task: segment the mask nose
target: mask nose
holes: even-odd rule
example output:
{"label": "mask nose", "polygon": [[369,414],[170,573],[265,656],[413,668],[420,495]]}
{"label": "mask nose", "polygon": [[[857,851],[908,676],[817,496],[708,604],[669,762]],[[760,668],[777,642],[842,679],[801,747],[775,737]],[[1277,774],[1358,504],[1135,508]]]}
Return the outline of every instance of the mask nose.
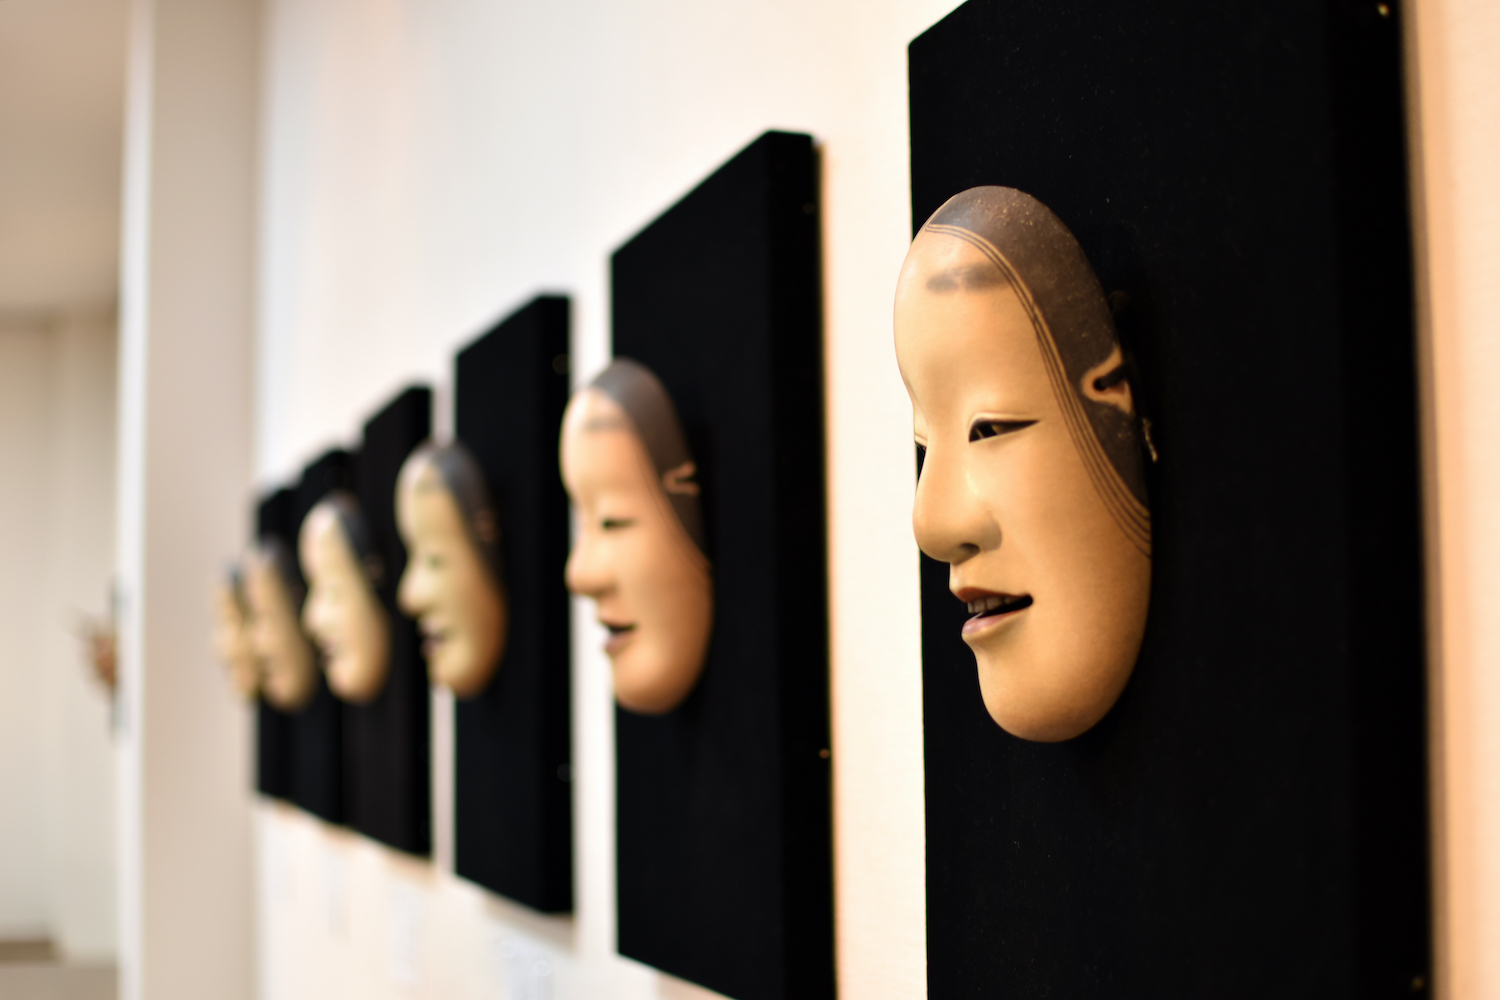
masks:
{"label": "mask nose", "polygon": [[1000,545],[1000,529],[988,505],[972,482],[964,463],[963,444],[959,443],[957,450],[944,446],[929,446],[919,476],[913,510],[913,531],[922,552],[937,561],[957,565],[980,552]]}
{"label": "mask nose", "polygon": [[316,635],[321,615],[321,605],[324,597],[318,587],[313,586],[309,590],[301,615],[301,624],[304,631],[311,635]]}
{"label": "mask nose", "polygon": [[403,613],[411,617],[419,617],[427,605],[426,595],[430,588],[425,578],[429,574],[421,568],[421,555],[413,550],[398,585],[397,598],[398,606]]}
{"label": "mask nose", "polygon": [[578,536],[578,540],[570,554],[565,569],[565,583],[570,593],[596,598],[601,596],[609,589],[610,578],[604,556],[593,532],[584,531]]}

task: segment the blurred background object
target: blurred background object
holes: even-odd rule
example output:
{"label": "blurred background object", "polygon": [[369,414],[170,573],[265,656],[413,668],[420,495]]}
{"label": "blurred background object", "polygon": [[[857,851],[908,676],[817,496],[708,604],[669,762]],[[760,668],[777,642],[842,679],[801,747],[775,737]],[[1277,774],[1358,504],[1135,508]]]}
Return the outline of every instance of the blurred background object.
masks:
{"label": "blurred background object", "polygon": [[83,645],[83,657],[91,675],[109,694],[112,700],[118,681],[118,640],[116,596],[111,587],[108,611],[103,615],[97,616],[77,611],[74,632]]}

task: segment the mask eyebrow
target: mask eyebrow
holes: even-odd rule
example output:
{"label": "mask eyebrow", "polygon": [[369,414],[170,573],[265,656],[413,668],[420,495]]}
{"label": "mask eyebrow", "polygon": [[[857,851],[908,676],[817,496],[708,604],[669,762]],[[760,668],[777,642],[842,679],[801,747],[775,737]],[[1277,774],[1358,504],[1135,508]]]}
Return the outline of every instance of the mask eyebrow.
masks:
{"label": "mask eyebrow", "polygon": [[582,424],[581,431],[588,433],[621,430],[634,430],[633,424],[618,417],[591,417]]}
{"label": "mask eyebrow", "polygon": [[422,468],[411,484],[414,493],[428,493],[447,489],[439,471],[429,463]]}
{"label": "mask eyebrow", "polygon": [[1008,285],[1008,281],[997,267],[987,262],[950,267],[930,276],[926,283],[927,290],[940,293],[958,290],[977,291]]}

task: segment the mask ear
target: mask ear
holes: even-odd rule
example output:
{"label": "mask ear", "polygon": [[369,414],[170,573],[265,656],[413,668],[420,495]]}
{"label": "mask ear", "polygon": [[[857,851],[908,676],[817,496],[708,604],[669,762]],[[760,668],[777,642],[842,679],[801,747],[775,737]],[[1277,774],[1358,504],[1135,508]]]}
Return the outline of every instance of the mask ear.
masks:
{"label": "mask ear", "polygon": [[1088,370],[1081,380],[1081,388],[1085,397],[1094,401],[1115,407],[1130,417],[1135,415],[1134,403],[1126,366],[1121,348],[1116,344],[1107,359]]}
{"label": "mask ear", "polygon": [[1151,422],[1148,418],[1142,417],[1140,423],[1143,441],[1150,459],[1153,464],[1159,462],[1159,454],[1152,437],[1152,426]]}
{"label": "mask ear", "polygon": [[500,534],[498,525],[493,510],[483,509],[475,513],[474,520],[474,529],[477,538],[486,544],[493,544],[497,542]]}
{"label": "mask ear", "polygon": [[688,461],[672,469],[667,470],[662,476],[663,487],[667,493],[692,496],[698,496],[700,492],[700,485],[693,479],[696,475],[696,467],[694,462]]}

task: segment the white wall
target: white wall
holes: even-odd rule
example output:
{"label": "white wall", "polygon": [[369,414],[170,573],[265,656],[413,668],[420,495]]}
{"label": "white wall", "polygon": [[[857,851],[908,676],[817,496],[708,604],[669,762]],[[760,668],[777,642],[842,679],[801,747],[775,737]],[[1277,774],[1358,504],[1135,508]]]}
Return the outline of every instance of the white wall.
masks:
{"label": "white wall", "polygon": [[70,959],[108,959],[115,953],[113,752],[109,697],[90,674],[77,633],[80,616],[106,617],[113,562],[113,487],[115,335],[113,311],[98,308],[0,325],[0,464],[7,486],[0,494],[0,802],[0,937],[51,937]]}
{"label": "white wall", "polygon": [[[908,525],[912,478],[909,412],[894,364],[889,323],[891,285],[909,238],[905,44],[955,5],[955,0],[778,0],[753,4],[574,1],[505,5],[467,0],[269,0],[265,46],[256,449],[259,480],[286,478],[326,443],[353,438],[360,420],[409,378],[446,381],[453,349],[541,288],[565,290],[575,298],[574,378],[584,380],[608,360],[607,254],[760,132],[773,127],[812,132],[823,148],[827,336],[840,969],[845,998],[920,997],[925,993],[923,837],[916,556]],[[556,998],[692,996],[696,991],[614,956],[613,736],[606,664],[586,607],[580,607],[574,686],[578,908],[573,920],[534,919],[451,878],[274,808],[260,811],[261,987],[266,998],[326,996],[336,983],[358,983],[357,996],[518,996],[505,949],[546,953]]]}
{"label": "white wall", "polygon": [[5,468],[8,486],[0,496],[0,566],[8,567],[0,576],[0,794],[6,804],[0,815],[0,931],[0,936],[27,937],[46,934],[49,921],[45,881],[40,864],[45,842],[43,816],[44,777],[38,753],[46,740],[44,717],[38,709],[45,702],[46,676],[42,666],[44,639],[40,625],[47,620],[38,583],[46,565],[46,516],[49,473],[46,445],[49,436],[48,387],[51,371],[51,339],[44,323],[14,324],[0,332],[0,468]]}
{"label": "white wall", "polygon": [[[924,996],[922,795],[915,558],[907,527],[911,479],[908,415],[890,351],[889,286],[908,239],[904,45],[955,4],[950,0],[777,0],[756,4],[582,0],[506,5],[467,0],[268,0],[263,72],[255,471],[262,484],[286,477],[327,442],[351,439],[361,418],[408,378],[445,382],[453,348],[541,287],[575,296],[575,376],[586,379],[607,358],[607,253],[763,128],[808,129],[823,143],[840,975],[845,998]],[[1500,127],[1500,7],[1491,0],[1413,0],[1411,66],[1424,305],[1434,582],[1440,991],[1450,998],[1500,996],[1500,658],[1500,511],[1500,412],[1490,373],[1500,369]],[[264,997],[328,996],[355,982],[359,996],[522,996],[534,986],[512,980],[535,953],[548,958],[555,997],[689,997],[694,991],[613,957],[612,739],[606,671],[591,627],[581,623],[575,668],[579,910],[574,920],[538,920],[423,866],[274,806],[259,809],[259,945]]]}
{"label": "white wall", "polygon": [[116,950],[114,746],[112,740],[112,704],[83,665],[79,639],[60,626],[79,611],[101,618],[111,615],[114,556],[114,496],[116,417],[116,325],[112,309],[104,314],[65,315],[54,325],[52,403],[48,578],[45,588],[51,606],[42,620],[49,685],[48,744],[46,751],[46,865],[53,935],[66,955],[79,960],[113,958]]}
{"label": "white wall", "polygon": [[131,4],[122,214],[117,561],[121,597],[120,748],[120,994],[123,1000],[239,1000],[253,995],[251,812],[248,710],[229,690],[210,650],[210,588],[247,534],[249,517],[254,148],[258,10],[256,0],[134,0]]}

